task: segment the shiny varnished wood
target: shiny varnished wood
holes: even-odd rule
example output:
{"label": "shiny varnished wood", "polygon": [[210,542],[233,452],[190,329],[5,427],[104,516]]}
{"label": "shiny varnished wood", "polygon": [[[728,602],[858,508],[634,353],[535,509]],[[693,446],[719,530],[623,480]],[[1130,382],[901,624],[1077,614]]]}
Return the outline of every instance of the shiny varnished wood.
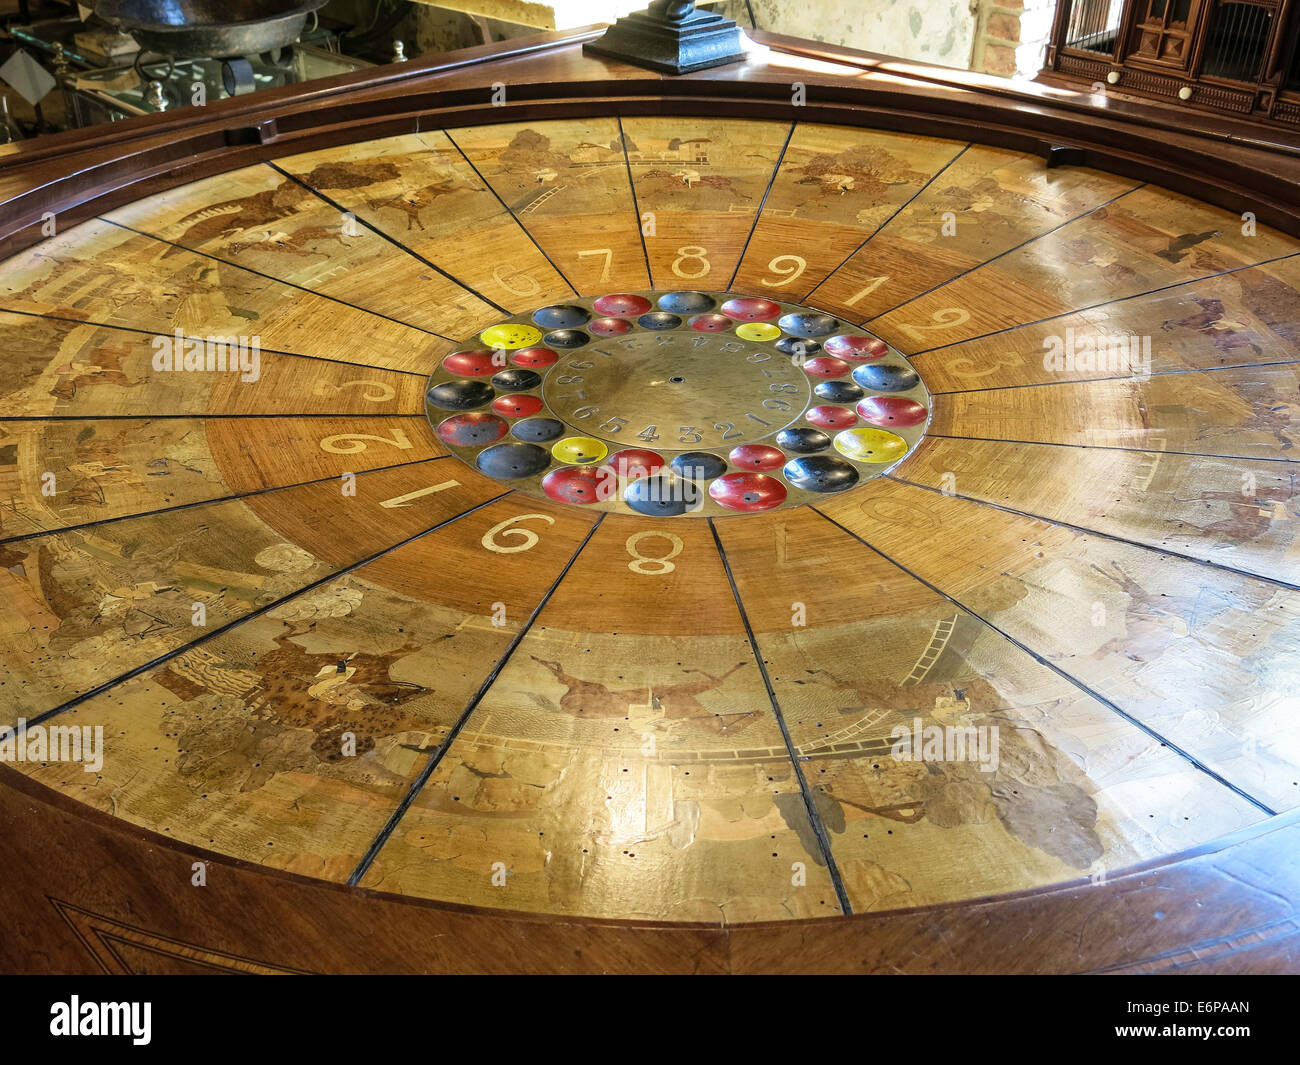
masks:
{"label": "shiny varnished wood", "polygon": [[[0,833],[53,902],[18,894],[3,905],[54,907],[53,928],[6,947],[20,968],[224,970],[1047,971],[1288,968],[1297,950],[1291,809],[1300,804],[1300,735],[1293,726],[1297,609],[1291,523],[1298,240],[1288,234],[1296,195],[1282,150],[1234,145],[1235,168],[1205,164],[1210,138],[1110,112],[1090,117],[1028,91],[974,89],[784,44],[738,69],[669,82],[579,54],[569,43],[510,45],[493,64],[480,55],[266,99],[274,114],[231,100],[181,136],[169,115],[126,127],[130,151],[99,138],[25,146],[0,158],[13,221],[0,274],[0,330],[15,343],[0,409],[3,718],[104,726],[103,771],[56,762],[0,766]],[[662,520],[593,512],[515,492],[450,455],[424,415],[424,377],[491,323],[569,298],[645,288],[726,290],[809,304],[864,326],[905,353],[935,395],[926,438],[890,475],[787,512]],[[258,333],[264,350],[257,379],[155,369],[153,338]],[[894,759],[896,727],[997,728],[1000,764]],[[1060,337],[1148,337],[1149,366],[1055,369],[1043,357]],[[199,858],[219,876],[216,908],[155,902]],[[32,849],[33,825],[117,859],[111,884],[93,882],[65,848]],[[296,903],[357,926],[344,942],[312,943],[286,910]],[[39,243],[25,223],[43,203],[60,213],[60,231]],[[1049,168],[1044,149],[1074,139],[1082,152]],[[1030,949],[1006,930],[1029,920],[1044,932]],[[791,73],[808,82],[810,107],[788,104]],[[511,102],[493,111],[483,92],[500,79]]]}

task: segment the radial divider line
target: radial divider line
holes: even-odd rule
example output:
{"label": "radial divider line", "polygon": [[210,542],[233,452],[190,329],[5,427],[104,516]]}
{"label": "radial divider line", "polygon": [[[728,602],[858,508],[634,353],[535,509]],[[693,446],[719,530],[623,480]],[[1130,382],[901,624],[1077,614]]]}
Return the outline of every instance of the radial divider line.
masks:
{"label": "radial divider line", "polygon": [[[342,474],[336,474],[309,480],[266,487],[233,494],[105,518],[24,534],[0,538],[0,546],[20,541],[58,535],[99,527],[117,522],[149,517],[207,506],[227,503],[262,495],[339,480]],[[352,471],[357,477],[446,460],[452,456],[430,456],[358,471]]]}
{"label": "radial divider line", "polygon": [[1218,570],[1240,577],[1271,584],[1290,591],[1300,592],[1300,586],[1281,579],[1240,569],[1236,567],[1187,554],[1182,551],[1157,546],[1090,527],[1076,525],[1059,519],[1021,510],[991,501],[955,492],[947,493],[937,488],[908,480],[891,473],[883,476],[887,480],[950,498],[956,498],[1005,513],[1033,520],[1088,536],[1124,544]]}
{"label": "radial divider line", "polygon": [[891,313],[992,263],[1071,224],[1113,204],[1119,200],[1146,186],[1147,182],[1142,182],[1091,208],[1065,220],[1043,232],[1027,239],[1012,247],[933,286],[866,320],[862,325],[868,323]]}
{"label": "radial divider line", "polygon": [[204,257],[242,271],[338,304],[363,313],[454,343],[452,338],[373,310],[281,278],[196,248],[188,246],[104,217],[98,217],[97,220],[194,255]]}
{"label": "radial divider line", "polygon": [[1182,287],[1200,284],[1213,279],[1251,269],[1255,269],[1300,256],[1300,252],[1292,252],[1283,255],[1214,272],[1201,277],[1178,281],[1151,289],[1065,311],[1039,319],[994,330],[988,333],[913,352],[907,357],[912,358],[940,351],[1056,320],[1100,308],[1122,303]]}
{"label": "radial divider line", "polygon": [[973,146],[969,141],[942,167],[933,174],[916,192],[897,208],[882,222],[847,256],[801,297],[799,302],[807,302],[815,292],[863,250],[869,242],[894,220],[900,213],[908,207],[920,196],[944,173]]}
{"label": "radial divider line", "polygon": [[606,514],[602,512],[554,581],[544,594],[451,728],[433,751],[403,798],[379,832],[346,882],[349,886],[357,886],[403,817],[440,763],[484,697],[494,684],[510,659],[603,521]]}
{"label": "radial divider line", "polygon": [[244,623],[255,619],[299,596],[309,593],[429,534],[508,496],[512,492],[506,491],[460,513],[346,566],[333,571],[292,592],[226,623],[139,666],[134,668],[26,721],[24,729],[36,725],[77,706],[133,678],[151,670]]}
{"label": "radial divider line", "polygon": [[999,438],[946,434],[926,431],[925,437],[936,439],[964,440],[995,443],[1018,444],[1029,444],[1042,446],[1135,452],[1209,458],[1232,462],[1278,462],[1292,464],[1300,462],[1300,458],[1294,459],[1265,456],[1249,456],[1194,452],[1153,448],[1125,447],[1114,445],[1086,444]]}
{"label": "radial divider line", "polygon": [[746,255],[754,234],[761,220],[763,211],[782,166],[797,124],[792,122],[784,140],[781,150],[755,214],[753,223],[747,235],[727,286],[728,292],[732,289]]}
{"label": "radial divider line", "polygon": [[817,839],[843,915],[849,915],[853,912],[850,900],[834,858],[830,837],[816,808],[815,798],[801,767],[797,749],[792,739],[763,658],[762,652],[744,606],[728,559],[713,518],[709,517],[708,523],[749,643],[762,678],[771,707],[798,782],[810,824]]}
{"label": "radial divider line", "polygon": [[1156,371],[1145,374],[1128,374],[1090,378],[1071,378],[1051,381],[1029,382],[998,386],[986,386],[969,389],[931,391],[929,395],[964,395],[982,392],[1058,386],[1077,384],[1092,384],[1119,381],[1142,381],[1152,377],[1166,377],[1215,372],[1238,369],[1257,369],[1300,364],[1300,358],[1257,363],[1234,364]]}
{"label": "radial divider line", "polygon": [[547,261],[575,297],[578,295],[576,288],[567,277],[564,272],[540,244],[515,211],[509,207],[455,139],[450,130],[442,129],[444,134],[487,190],[491,192],[504,211],[515,223],[533,245],[541,256]]}
{"label": "radial divider line", "polygon": [[496,310],[507,317],[511,316],[511,312],[406,245],[393,236],[346,207],[322,191],[311,186],[301,179],[280,167],[274,160],[264,160],[266,165],[311,193],[341,213],[350,215],[359,223],[395,247]]}
{"label": "radial divider line", "polygon": [[647,281],[651,289],[656,288],[656,282],[650,262],[640,208],[630,165],[630,158],[627,148],[627,140],[622,121],[622,115],[615,115],[616,119],[621,147],[623,151],[626,171],[634,209],[635,223],[640,240],[647,272]]}
{"label": "radial divider line", "polygon": [[[137,327],[88,320],[61,315],[29,311],[0,305],[0,314],[11,314],[41,319],[66,322],[78,325],[136,333],[150,337],[169,335]],[[299,358],[359,369],[371,369],[383,372],[428,378],[429,372],[405,370],[366,363],[357,363],[325,356],[311,355],[299,352],[290,352],[277,349],[259,348],[261,354],[270,354],[292,358]]]}
{"label": "radial divider line", "polygon": [[1067,672],[975,611],[876,547],[859,535],[814,506],[809,506],[811,510],[895,567],[985,626],[1044,666],[1142,732],[1182,758],[1191,765],[1234,793],[1268,816],[1275,816],[1277,812],[1208,766],[1190,753],[1132,715],[1076,677]]}

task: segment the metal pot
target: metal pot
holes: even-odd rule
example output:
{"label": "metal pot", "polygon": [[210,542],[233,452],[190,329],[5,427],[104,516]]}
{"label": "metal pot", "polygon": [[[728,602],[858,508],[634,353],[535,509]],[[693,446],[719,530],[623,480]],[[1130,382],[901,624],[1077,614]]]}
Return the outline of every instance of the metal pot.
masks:
{"label": "metal pot", "polygon": [[128,32],[144,50],[178,58],[229,57],[262,53],[292,44],[303,31],[309,13],[324,6],[327,0],[95,0],[95,13],[103,20]]}

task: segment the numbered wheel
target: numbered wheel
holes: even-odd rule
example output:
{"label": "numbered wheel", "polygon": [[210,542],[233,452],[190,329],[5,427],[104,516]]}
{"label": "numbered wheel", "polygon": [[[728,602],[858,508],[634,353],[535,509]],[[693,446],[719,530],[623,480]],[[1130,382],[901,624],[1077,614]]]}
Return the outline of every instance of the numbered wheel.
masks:
{"label": "numbered wheel", "polygon": [[[819,44],[807,108],[754,106],[809,74],[807,52],[773,36],[740,64],[672,83],[593,56],[562,34],[540,51],[462,58],[463,71],[384,69],[385,91],[358,82],[251,93],[236,104],[24,144],[5,155],[0,236],[2,622],[0,626],[0,831],[9,878],[0,905],[9,968],[79,971],[738,971],[1294,969],[1300,563],[1295,547],[1300,239],[1284,232],[1299,200],[1279,149],[1292,102],[1281,71],[1268,136],[1208,137],[1203,109],[1185,110],[1174,134],[1132,100],[1102,112],[1015,87],[954,89],[912,68],[907,93],[875,92],[857,61]],[[1085,159],[1041,158],[1033,144],[1074,142],[1095,126]],[[707,107],[672,102],[665,90],[708,83]]]}

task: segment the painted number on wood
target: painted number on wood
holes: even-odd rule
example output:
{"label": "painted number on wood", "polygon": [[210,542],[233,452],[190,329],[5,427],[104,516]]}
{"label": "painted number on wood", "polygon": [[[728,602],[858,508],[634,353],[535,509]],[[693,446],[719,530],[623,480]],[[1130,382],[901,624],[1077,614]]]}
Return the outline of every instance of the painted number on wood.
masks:
{"label": "painted number on wood", "polygon": [[[633,560],[627,566],[633,572],[644,575],[660,575],[669,573],[675,570],[675,564],[671,560],[680,555],[684,548],[684,543],[676,534],[653,530],[649,530],[634,534],[626,540],[626,550]],[[640,542],[648,538],[660,538],[669,541],[668,553],[656,555],[643,555],[639,548]]]}
{"label": "painted number on wood", "polygon": [[[482,538],[481,543],[487,549],[496,553],[515,553],[529,550],[539,542],[540,538],[533,530],[513,527],[517,523],[531,519],[538,519],[550,524],[554,524],[555,518],[542,514],[533,513],[519,515],[505,520],[492,527]],[[520,542],[508,544],[501,543],[508,538],[518,538]]]}
{"label": "painted number on wood", "polygon": [[449,480],[436,485],[423,488],[381,501],[379,505],[384,508],[392,509],[414,505],[416,499],[451,488],[459,486],[459,482],[455,480]]}
{"label": "painted number on wood", "polygon": [[885,275],[870,279],[869,284],[856,293],[850,298],[845,301],[845,305],[851,307],[855,306],[873,292],[890,279],[890,275]]}
{"label": "painted number on wood", "polygon": [[964,324],[969,321],[971,316],[969,311],[959,308],[946,308],[931,314],[931,323],[927,325],[900,325],[899,329],[916,341],[922,342],[926,339],[924,334],[931,331],[955,328]]}
{"label": "painted number on wood", "polygon": [[542,291],[542,286],[529,274],[521,270],[511,270],[506,266],[499,264],[494,267],[492,272],[495,280],[512,293],[519,296],[534,296]]}
{"label": "painted number on wood", "polygon": [[[697,279],[705,276],[711,271],[711,265],[706,257],[708,253],[706,247],[695,245],[688,245],[677,248],[678,257],[671,263],[671,270],[676,276],[686,279]],[[687,269],[686,264],[693,260],[698,263],[698,269],[694,267]]]}
{"label": "painted number on wood", "polygon": [[576,258],[581,259],[600,256],[604,259],[599,280],[603,282],[609,282],[611,278],[612,259],[613,255],[611,248],[579,250]]}
{"label": "painted number on wood", "polygon": [[396,389],[385,382],[365,379],[360,379],[335,385],[328,382],[318,382],[312,393],[317,396],[325,396],[339,393],[348,388],[361,388],[367,390],[362,392],[361,398],[368,402],[385,402],[390,401],[396,397]]}
{"label": "painted number on wood", "polygon": [[402,449],[409,449],[414,446],[408,438],[403,430],[394,428],[392,439],[370,434],[339,434],[322,439],[319,445],[326,452],[338,454],[353,454],[366,450],[368,445],[364,441],[372,441]]}
{"label": "painted number on wood", "polygon": [[778,276],[778,280],[770,281],[765,278],[761,280],[761,284],[766,287],[776,288],[790,284],[801,276],[807,268],[807,260],[801,256],[791,254],[774,257],[768,265],[768,269]]}

